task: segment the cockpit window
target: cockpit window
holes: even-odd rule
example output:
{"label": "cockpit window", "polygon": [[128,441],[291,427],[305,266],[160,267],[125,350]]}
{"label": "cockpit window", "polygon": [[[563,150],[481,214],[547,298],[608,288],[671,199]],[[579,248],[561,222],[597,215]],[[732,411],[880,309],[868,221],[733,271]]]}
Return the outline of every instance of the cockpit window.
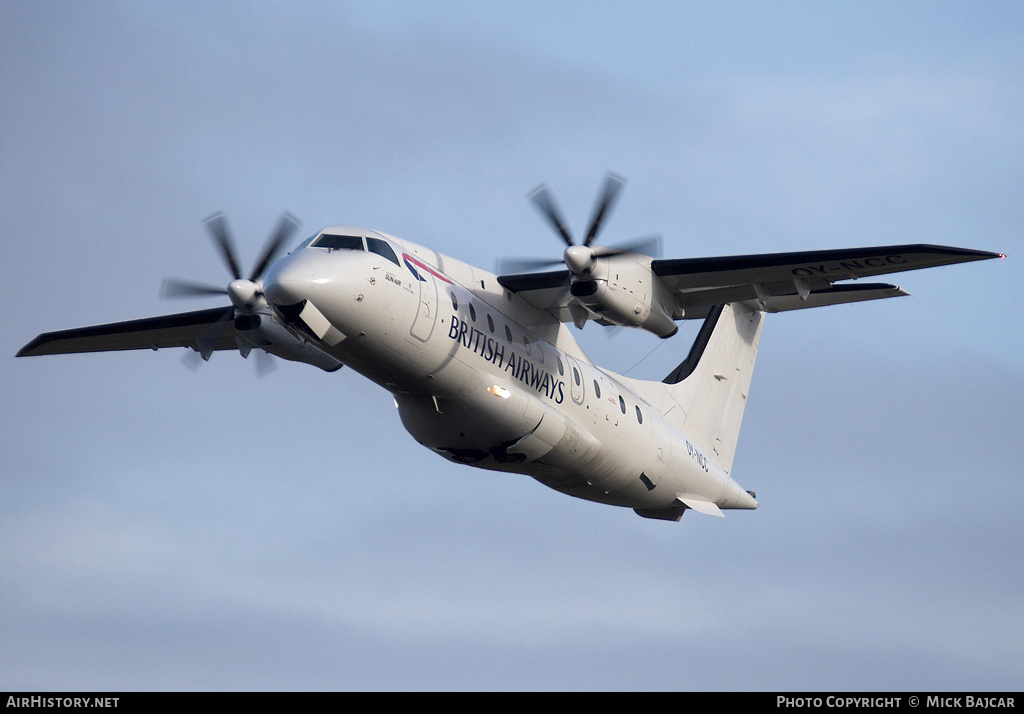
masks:
{"label": "cockpit window", "polygon": [[377,238],[370,237],[366,238],[368,251],[379,255],[399,266],[401,265],[395,252],[387,242]]}
{"label": "cockpit window", "polygon": [[325,233],[319,236],[311,245],[311,247],[325,248],[331,250],[339,249],[350,250],[363,250],[363,245],[362,238],[357,236],[335,235]]}

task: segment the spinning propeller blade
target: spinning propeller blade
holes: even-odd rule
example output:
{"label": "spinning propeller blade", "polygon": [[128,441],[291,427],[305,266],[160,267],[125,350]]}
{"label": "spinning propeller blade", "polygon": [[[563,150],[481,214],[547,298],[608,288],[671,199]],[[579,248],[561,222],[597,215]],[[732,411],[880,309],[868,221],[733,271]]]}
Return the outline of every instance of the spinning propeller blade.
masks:
{"label": "spinning propeller blade", "polygon": [[561,260],[528,258],[520,259],[512,258],[498,260],[497,269],[500,274],[526,273],[564,263],[574,275],[581,275],[589,272],[596,264],[595,259],[629,253],[637,253],[656,257],[660,252],[661,236],[649,236],[637,238],[614,246],[597,246],[593,244],[601,231],[625,184],[625,178],[610,172],[606,175],[601,192],[595,204],[586,235],[581,244],[576,244],[548,185],[542,184],[528,194],[529,198],[566,244],[567,249]]}
{"label": "spinning propeller blade", "polygon": [[221,211],[205,219],[207,227],[233,278],[240,279],[242,275],[237,258],[237,253],[227,225],[226,217]]}
{"label": "spinning propeller blade", "polygon": [[[161,294],[165,298],[204,297],[214,295],[227,295],[234,306],[234,311],[226,309],[223,315],[204,338],[198,341],[198,356],[203,360],[208,360],[213,350],[213,345],[233,317],[239,314],[251,314],[262,298],[261,277],[299,227],[299,220],[289,213],[285,212],[265,244],[248,278],[244,278],[239,264],[238,253],[224,214],[219,212],[207,218],[205,223],[215,246],[233,279],[226,288],[219,288],[208,284],[184,280],[168,279],[163,282]],[[257,359],[257,371],[259,375],[266,374],[272,366],[270,355],[260,349]],[[239,351],[245,358],[252,348],[239,336]],[[190,368],[197,365],[196,355],[191,355]]]}
{"label": "spinning propeller blade", "polygon": [[556,230],[568,246],[574,245],[575,243],[559,210],[555,203],[551,190],[545,183],[530,192],[529,197],[538,208],[542,214]]}
{"label": "spinning propeller blade", "polygon": [[[248,278],[243,278],[239,263],[238,254],[228,226],[226,218],[221,211],[204,220],[217,250],[235,281],[243,281],[235,291],[229,288],[218,288],[209,284],[177,279],[168,279],[164,281],[161,292],[163,298],[201,297],[216,295],[230,295],[235,303],[234,295],[241,292],[257,295],[262,294],[257,282],[291,238],[299,225],[299,220],[287,211],[283,214],[276,228],[267,241]],[[253,284],[242,290],[245,282]],[[237,303],[235,307],[246,307]]]}
{"label": "spinning propeller blade", "polygon": [[263,273],[298,228],[300,221],[286,211],[281,218],[275,231],[268,240],[261,256],[257,261],[249,277],[249,281],[255,281],[262,277]]}
{"label": "spinning propeller blade", "polygon": [[505,258],[497,260],[497,272],[500,274],[516,274],[532,272],[546,268],[562,265],[563,261],[559,259],[537,258]]}
{"label": "spinning propeller blade", "polygon": [[625,183],[625,179],[609,172],[606,177],[601,197],[595,207],[594,213],[591,219],[590,226],[583,244],[585,246],[590,246],[602,228],[604,217],[614,204]]}
{"label": "spinning propeller blade", "polygon": [[165,279],[162,285],[161,292],[161,297],[168,298],[173,298],[192,297],[214,295],[223,295],[227,294],[226,289],[206,284],[189,281],[174,279]]}

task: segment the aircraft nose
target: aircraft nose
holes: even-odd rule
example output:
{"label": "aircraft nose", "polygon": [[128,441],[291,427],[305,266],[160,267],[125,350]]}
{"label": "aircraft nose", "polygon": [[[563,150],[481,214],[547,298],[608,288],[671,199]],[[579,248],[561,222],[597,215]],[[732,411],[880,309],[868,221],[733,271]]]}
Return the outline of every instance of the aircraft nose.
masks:
{"label": "aircraft nose", "polygon": [[315,277],[315,271],[313,265],[305,259],[297,257],[290,257],[275,264],[267,273],[264,280],[263,291],[268,302],[278,306],[285,306],[294,305],[308,299],[313,288]]}

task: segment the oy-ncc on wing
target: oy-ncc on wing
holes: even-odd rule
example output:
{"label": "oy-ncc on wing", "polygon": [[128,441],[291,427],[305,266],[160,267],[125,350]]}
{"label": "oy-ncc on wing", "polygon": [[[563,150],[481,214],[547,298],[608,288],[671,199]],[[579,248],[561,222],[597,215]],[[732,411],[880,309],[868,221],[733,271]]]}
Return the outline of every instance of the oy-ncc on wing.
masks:
{"label": "oy-ncc on wing", "polygon": [[[661,240],[649,236],[609,247],[596,240],[625,181],[611,174],[606,180],[583,239],[578,242],[546,186],[531,192],[531,199],[565,245],[558,270],[538,273],[521,272],[553,263],[547,259],[520,261],[520,270],[498,275],[380,231],[345,224],[327,227],[278,258],[298,222],[286,213],[248,275],[243,275],[225,217],[219,213],[206,221],[210,235],[232,278],[225,288],[178,280],[166,282],[165,297],[226,297],[230,305],[41,334],[17,353],[22,356],[185,347],[207,360],[217,351],[266,354],[332,371],[345,365],[381,386],[393,399],[404,428],[424,447],[452,463],[529,476],[559,492],[594,502],[630,508],[645,518],[676,521],[688,510],[715,517],[730,509],[757,509],[756,494],[741,487],[733,475],[736,448],[766,314],[907,295],[899,286],[866,281],[881,275],[998,257],[996,253],[930,244],[667,260],[652,256]],[[693,345],[681,345],[679,365],[660,381],[632,379],[595,365],[579,346],[568,323],[583,327],[587,322],[643,329],[666,339],[683,319],[704,320]]]}

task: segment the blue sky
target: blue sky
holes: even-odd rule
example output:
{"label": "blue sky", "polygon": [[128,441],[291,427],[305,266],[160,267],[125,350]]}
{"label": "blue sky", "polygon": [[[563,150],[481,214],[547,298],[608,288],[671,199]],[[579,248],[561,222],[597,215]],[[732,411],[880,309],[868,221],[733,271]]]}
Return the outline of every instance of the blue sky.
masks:
{"label": "blue sky", "polygon": [[[5,319],[0,498],[0,689],[351,689],[1020,690],[1024,649],[1022,539],[1024,385],[1017,303],[1024,218],[1024,6],[1018,3],[496,3],[143,3],[12,2],[0,7],[0,222],[4,237],[0,273]],[[217,282],[225,275],[200,222],[215,210],[227,212],[246,263],[251,263],[282,210],[295,212],[307,234],[333,222],[372,226],[490,269],[498,257],[559,255],[559,242],[525,199],[530,188],[546,180],[579,233],[607,169],[630,181],[602,238],[610,242],[659,232],[666,258],[906,243],[936,243],[1004,252],[1008,259],[895,276],[912,298],[769,317],[733,475],[759,496],[759,511],[662,523],[559,495],[527,479],[459,468],[421,449],[403,431],[388,394],[356,375],[282,363],[264,379],[237,355],[222,353],[194,372],[172,351],[14,360],[14,353],[39,332],[190,309],[157,296],[165,276]],[[696,326],[667,341],[627,332],[608,337],[591,324],[580,337],[597,362],[634,376],[659,379],[684,357]]]}

